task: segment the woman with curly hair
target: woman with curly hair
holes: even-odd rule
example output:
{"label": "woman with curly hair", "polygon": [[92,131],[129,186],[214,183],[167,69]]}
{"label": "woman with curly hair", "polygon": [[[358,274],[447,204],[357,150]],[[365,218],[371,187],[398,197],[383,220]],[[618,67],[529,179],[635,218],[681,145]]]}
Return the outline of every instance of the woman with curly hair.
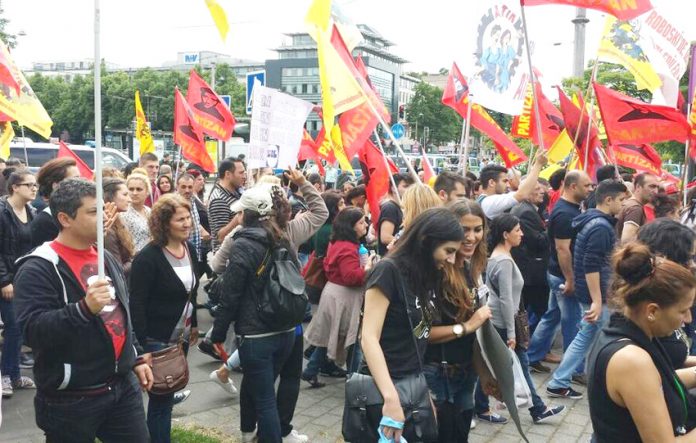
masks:
{"label": "woman with curly hair", "polygon": [[[134,249],[133,238],[119,217],[117,217],[110,228],[106,231],[104,240],[105,248],[110,252],[119,260],[123,267],[126,277],[130,274],[131,265],[134,254]],[[122,213],[128,210],[130,202],[130,198],[125,180],[118,178],[105,178],[103,181],[104,201],[114,203],[116,207],[117,212]]]}
{"label": "woman with curly hair", "polygon": [[[139,342],[147,352],[154,352],[176,344],[183,337],[185,351],[197,342],[198,334],[195,306],[191,302],[191,295],[197,290],[198,282],[195,276],[193,259],[195,252],[188,240],[192,225],[189,203],[181,196],[170,194],[160,197],[153,207],[148,224],[153,239],[133,260],[130,281],[130,302],[133,328]],[[174,393],[165,395],[149,394],[147,420],[151,441],[156,442],[169,442],[171,433],[171,414],[174,401]]]}

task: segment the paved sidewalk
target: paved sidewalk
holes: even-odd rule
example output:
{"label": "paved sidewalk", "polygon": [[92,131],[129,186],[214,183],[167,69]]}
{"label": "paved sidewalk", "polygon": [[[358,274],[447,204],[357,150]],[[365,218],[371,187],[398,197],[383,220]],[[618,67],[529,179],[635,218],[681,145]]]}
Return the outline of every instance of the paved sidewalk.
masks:
{"label": "paved sidewalk", "polygon": [[[225,441],[240,442],[239,419],[239,402],[237,397],[231,398],[218,386],[208,381],[208,374],[218,367],[217,363],[194,348],[189,355],[191,378],[188,388],[193,392],[187,401],[174,407],[173,425],[192,425],[215,430],[229,437]],[[327,387],[312,390],[303,381],[293,423],[297,430],[309,436],[312,443],[329,443],[342,442],[341,431],[344,380],[324,377]],[[545,385],[549,375],[532,374],[542,398],[549,404],[563,404],[568,408],[559,416],[544,424],[534,425],[526,412],[521,414],[523,428],[531,442],[554,442],[565,443],[589,441],[591,429],[587,399],[578,401],[559,399],[549,400],[545,394]],[[42,433],[34,424],[33,391],[17,391],[13,398],[2,401],[3,422],[0,431],[0,442],[44,442]],[[478,421],[478,426],[471,432],[470,443],[497,442],[522,442],[512,421],[505,425],[492,425]],[[200,312],[199,324],[203,331],[210,326],[211,320],[206,312]],[[238,387],[242,375],[233,373],[233,379]],[[22,371],[26,375],[31,375],[31,371]],[[578,391],[585,392],[584,388],[577,387]]]}

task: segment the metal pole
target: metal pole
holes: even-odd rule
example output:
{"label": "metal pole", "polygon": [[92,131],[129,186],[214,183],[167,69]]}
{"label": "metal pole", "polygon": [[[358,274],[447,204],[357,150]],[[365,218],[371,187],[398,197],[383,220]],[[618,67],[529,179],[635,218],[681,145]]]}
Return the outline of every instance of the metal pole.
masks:
{"label": "metal pole", "polygon": [[463,175],[465,175],[467,171],[468,166],[469,140],[471,124],[471,110],[473,106],[473,103],[471,99],[472,95],[469,93],[469,105],[467,109],[467,115],[465,129],[463,144]]}
{"label": "metal pole", "polygon": [[177,186],[178,177],[179,173],[179,167],[181,163],[182,151],[182,147],[183,146],[179,145],[178,159],[177,160],[175,175],[174,186]]}
{"label": "metal pole", "polygon": [[[688,183],[689,179],[689,168],[690,160],[689,156],[690,144],[690,137],[687,137],[685,145],[684,158],[684,167],[682,183],[681,189],[683,196],[683,206],[686,207],[687,203],[687,198],[686,187]],[[687,119],[691,112],[692,104],[690,101],[687,105]]]}
{"label": "metal pole", "polygon": [[390,167],[380,139],[378,134],[376,130],[373,130],[377,143],[379,149],[382,155],[385,166],[388,173],[391,185],[393,187],[394,191],[393,195],[396,197],[397,202],[401,205],[401,199],[398,190],[398,188],[393,177],[393,174],[391,174]]}
{"label": "metal pole", "polygon": [[97,239],[98,261],[98,277],[100,280],[105,278],[104,261],[104,236],[102,170],[101,123],[101,74],[100,37],[100,0],[94,0],[94,100],[95,132],[95,156],[97,219]]}
{"label": "metal pole", "polygon": [[23,146],[25,161],[25,163],[27,167],[29,166],[27,149],[26,144],[26,140],[25,136],[24,129],[23,125],[20,125],[21,132],[23,141]]}
{"label": "metal pole", "polygon": [[[539,149],[545,150],[543,138],[543,131],[541,126],[541,122],[538,99],[537,94],[535,80],[528,35],[525,8],[523,5],[521,8],[521,16],[523,24],[524,38],[526,53],[529,69],[530,81],[532,81],[532,88],[537,136],[538,134]],[[533,160],[534,154],[533,144],[530,144],[529,166]]]}
{"label": "metal pole", "polygon": [[575,27],[574,46],[574,54],[573,75],[576,77],[582,77],[584,70],[585,39],[585,27],[589,20],[586,16],[586,9],[582,8],[576,8],[576,16],[572,21]]}

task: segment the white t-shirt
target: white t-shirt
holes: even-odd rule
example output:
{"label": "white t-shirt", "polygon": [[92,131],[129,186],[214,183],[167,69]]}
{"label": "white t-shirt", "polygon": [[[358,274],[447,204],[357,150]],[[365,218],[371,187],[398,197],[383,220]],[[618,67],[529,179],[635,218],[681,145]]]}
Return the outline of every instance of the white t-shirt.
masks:
{"label": "white t-shirt", "polygon": [[487,196],[480,201],[480,204],[485,215],[489,219],[494,219],[513,207],[519,202],[514,198],[515,192],[511,192],[504,194],[496,194]]}

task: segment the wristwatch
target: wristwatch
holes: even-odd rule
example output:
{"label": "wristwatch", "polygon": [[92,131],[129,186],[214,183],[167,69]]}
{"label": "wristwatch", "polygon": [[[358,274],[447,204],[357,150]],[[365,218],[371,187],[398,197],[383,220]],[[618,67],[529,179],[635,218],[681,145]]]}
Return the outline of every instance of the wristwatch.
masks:
{"label": "wristwatch", "polygon": [[458,338],[462,337],[464,335],[465,329],[463,324],[460,323],[458,324],[453,325],[452,330],[453,334]]}

